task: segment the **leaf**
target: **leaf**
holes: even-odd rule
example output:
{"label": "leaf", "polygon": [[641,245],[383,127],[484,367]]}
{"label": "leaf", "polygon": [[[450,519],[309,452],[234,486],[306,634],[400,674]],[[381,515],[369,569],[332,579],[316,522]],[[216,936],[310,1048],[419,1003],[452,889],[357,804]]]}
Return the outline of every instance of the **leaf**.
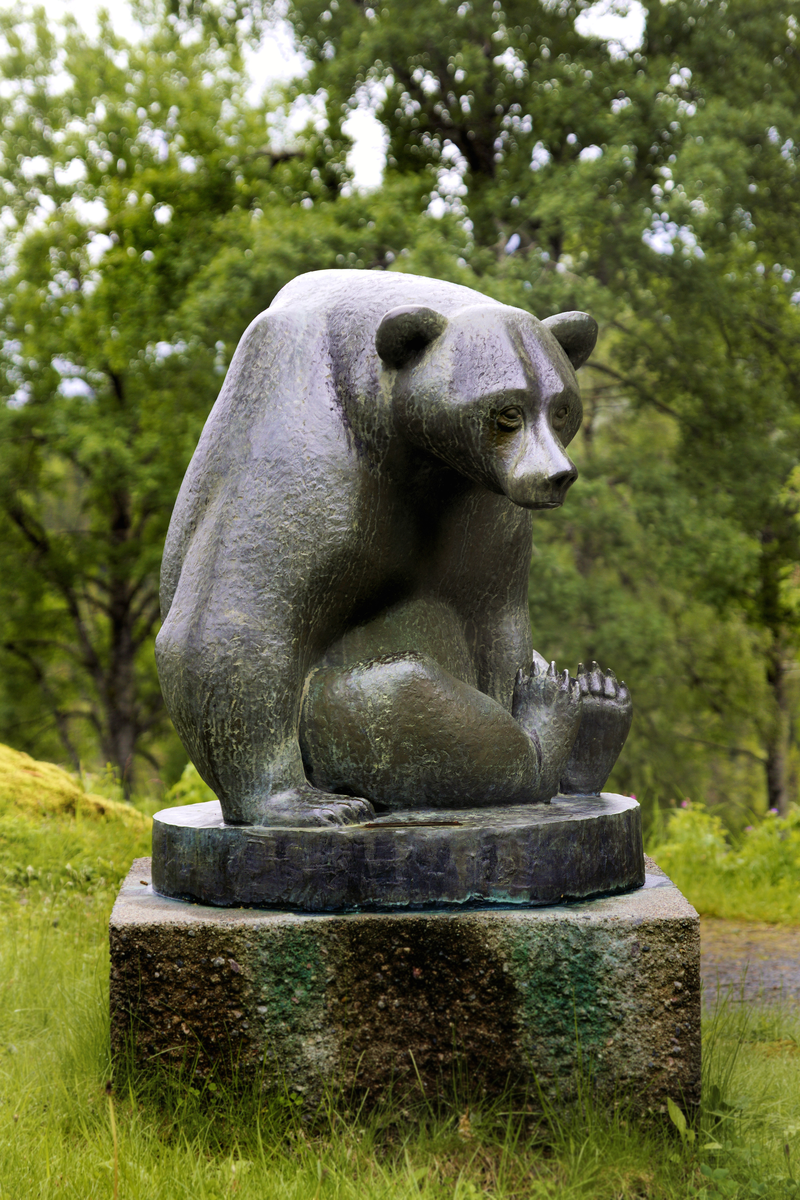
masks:
{"label": "leaf", "polygon": [[682,1139],[685,1139],[687,1134],[687,1124],[686,1119],[680,1107],[673,1101],[671,1097],[667,1097],[667,1104],[670,1119],[679,1131]]}

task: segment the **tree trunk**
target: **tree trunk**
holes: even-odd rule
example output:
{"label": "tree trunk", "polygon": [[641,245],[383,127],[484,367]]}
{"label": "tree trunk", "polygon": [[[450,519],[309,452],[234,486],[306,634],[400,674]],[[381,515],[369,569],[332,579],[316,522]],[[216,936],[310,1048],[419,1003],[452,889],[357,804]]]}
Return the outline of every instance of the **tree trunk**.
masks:
{"label": "tree trunk", "polygon": [[788,757],[791,716],[786,684],[787,664],[782,652],[781,640],[776,636],[768,653],[767,678],[775,703],[775,718],[766,742],[766,774],[769,807],[777,809],[782,817],[787,815],[790,799],[788,780]]}
{"label": "tree trunk", "polygon": [[130,628],[130,611],[124,615],[129,619],[123,624],[112,623],[112,641],[109,668],[105,683],[103,699],[104,713],[102,743],[102,752],[106,762],[110,763],[117,769],[126,799],[131,797],[134,785],[134,757],[139,734],[135,687],[134,662],[135,653]]}
{"label": "tree trunk", "polygon": [[[134,601],[135,585],[123,558],[112,562],[108,583],[109,655],[102,691],[104,711],[102,748],[105,758],[117,769],[125,797],[130,799],[134,783],[134,755],[140,731],[136,689],[135,659],[136,655]],[[131,498],[124,488],[113,494],[110,530],[110,542],[115,552],[121,550],[132,538]]]}

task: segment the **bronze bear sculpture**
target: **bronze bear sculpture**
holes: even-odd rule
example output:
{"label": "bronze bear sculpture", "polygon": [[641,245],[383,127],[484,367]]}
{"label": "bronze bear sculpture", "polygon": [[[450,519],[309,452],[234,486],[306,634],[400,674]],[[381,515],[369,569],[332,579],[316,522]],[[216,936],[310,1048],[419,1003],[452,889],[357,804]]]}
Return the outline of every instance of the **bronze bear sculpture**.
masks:
{"label": "bronze bear sculpture", "polygon": [[533,511],[560,506],[577,473],[565,450],[583,416],[575,372],[593,350],[598,327],[586,313],[563,313],[543,321],[457,285],[396,273],[340,270],[305,274],[286,286],[244,334],[188,470],[172,516],[162,567],[162,628],[157,641],[158,668],[168,710],[194,764],[220,799],[225,823],[298,826],[365,821],[376,811],[460,808],[545,802],[560,791],[594,794],[601,789],[626,738],[632,714],[628,691],[595,665],[572,679],[532,651],[527,602]]}

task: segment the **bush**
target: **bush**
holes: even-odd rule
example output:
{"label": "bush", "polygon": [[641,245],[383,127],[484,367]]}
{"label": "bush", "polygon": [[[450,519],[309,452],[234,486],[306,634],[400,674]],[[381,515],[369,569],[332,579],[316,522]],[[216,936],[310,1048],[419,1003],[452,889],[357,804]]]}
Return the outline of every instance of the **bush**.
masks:
{"label": "bush", "polygon": [[747,827],[741,836],[734,839],[726,832],[721,820],[702,805],[684,801],[684,806],[670,813],[657,844],[649,852],[702,914],[739,920],[757,920],[782,923],[800,923],[800,811],[796,810],[783,819],[772,810],[756,825]]}

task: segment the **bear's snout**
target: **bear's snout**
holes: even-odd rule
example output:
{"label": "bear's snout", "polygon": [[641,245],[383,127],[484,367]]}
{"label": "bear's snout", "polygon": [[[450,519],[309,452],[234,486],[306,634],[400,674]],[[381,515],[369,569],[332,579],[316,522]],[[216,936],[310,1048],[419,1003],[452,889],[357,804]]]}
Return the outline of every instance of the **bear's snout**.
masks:
{"label": "bear's snout", "polygon": [[549,439],[549,445],[535,442],[527,447],[527,452],[520,455],[511,467],[506,478],[504,490],[509,499],[520,506],[533,509],[554,508],[562,505],[568,490],[578,477],[578,470],[554,439]]}
{"label": "bear's snout", "polygon": [[570,468],[559,472],[552,476],[548,481],[549,486],[555,499],[555,505],[561,505],[565,498],[567,491],[576,480],[578,476],[578,471],[573,465]]}
{"label": "bear's snout", "polygon": [[576,479],[578,474],[577,470],[573,467],[543,479],[539,477],[510,478],[506,491],[508,498],[522,507],[533,509],[543,509],[559,507],[563,504],[568,489]]}

